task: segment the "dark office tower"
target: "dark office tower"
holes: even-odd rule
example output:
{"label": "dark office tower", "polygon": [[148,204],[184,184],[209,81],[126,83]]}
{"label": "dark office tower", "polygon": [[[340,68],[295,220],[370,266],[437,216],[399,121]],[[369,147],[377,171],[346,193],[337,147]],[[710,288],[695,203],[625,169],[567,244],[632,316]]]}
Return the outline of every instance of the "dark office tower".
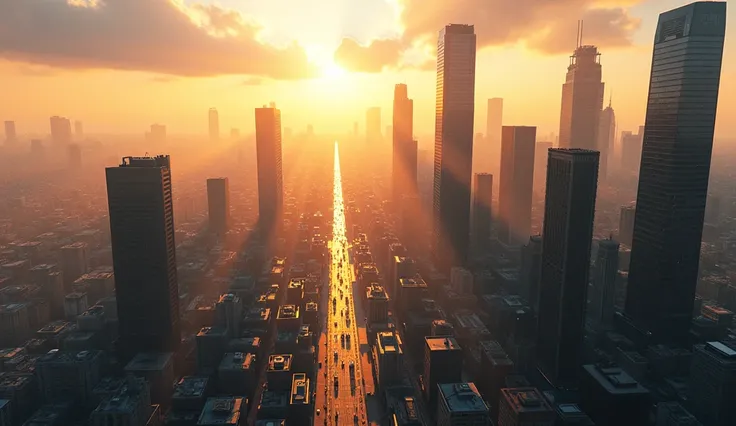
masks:
{"label": "dark office tower", "polygon": [[119,348],[124,360],[139,352],[174,351],[180,342],[178,291],[174,231],[171,174],[169,156],[160,155],[155,157],[124,157],[120,166],[106,169],[112,251],[119,325]]}
{"label": "dark office tower", "polygon": [[628,246],[631,246],[632,242],[636,207],[634,203],[633,205],[621,206],[620,211],[619,228],[618,241]]}
{"label": "dark office tower", "polygon": [[80,121],[75,121],[75,134],[77,138],[81,138],[84,136],[83,127],[83,123]]}
{"label": "dark office tower", "polygon": [[209,218],[209,227],[212,232],[222,235],[227,232],[230,218],[229,180],[225,177],[213,178],[207,179],[208,214]]}
{"label": "dark office tower", "polygon": [[50,117],[50,123],[51,137],[53,142],[58,144],[63,143],[70,143],[72,139],[72,135],[71,126],[70,120],[66,118],[57,116]]}
{"label": "dark office tower", "polygon": [[487,171],[497,176],[499,175],[501,148],[501,135],[503,111],[503,98],[492,98],[487,100],[487,110],[486,133],[483,142],[483,148],[476,155],[481,157],[477,162],[480,171]]}
{"label": "dark office tower", "polygon": [[548,157],[548,168],[543,229],[543,242],[538,321],[537,353],[540,371],[555,385],[561,387],[574,386],[582,365],[581,358],[591,248],[597,186],[599,155],[597,151],[578,149],[550,149]]}
{"label": "dark office tower", "polygon": [[71,169],[79,168],[82,164],[82,151],[80,146],[76,143],[68,144],[67,150],[68,160],[68,164]]}
{"label": "dark office tower", "polygon": [[429,410],[433,413],[436,408],[438,389],[438,384],[460,382],[462,378],[462,368],[463,352],[461,348],[454,337],[448,337],[425,337],[424,370],[424,397],[429,403]]}
{"label": "dark office tower", "polygon": [[607,240],[602,240],[598,242],[598,248],[592,280],[593,283],[588,316],[597,330],[611,329],[614,314],[615,296],[615,286],[618,275],[619,257],[619,243],[610,238]]}
{"label": "dark office tower", "polygon": [[367,109],[366,114],[366,138],[368,143],[375,143],[380,142],[382,138],[381,131],[381,111],[379,107],[372,107]]}
{"label": "dark office tower", "polygon": [[493,189],[493,175],[488,173],[476,173],[474,177],[473,202],[473,221],[472,232],[476,247],[481,248],[486,246],[490,238],[491,224],[492,193]]}
{"label": "dark office tower", "polygon": [[705,425],[720,426],[728,426],[736,424],[736,408],[733,397],[736,393],[736,341],[730,340],[721,342],[717,341],[709,342],[703,345],[696,345],[693,349],[692,363],[690,367],[689,384],[688,389],[689,393],[688,400],[696,417]]}
{"label": "dark office tower", "polygon": [[[579,44],[571,57],[566,76],[566,80],[562,87],[562,96],[559,141],[558,148],[578,148],[598,150],[598,131],[600,114],[603,106],[604,86],[600,61],[600,54],[595,46]],[[578,38],[582,38],[580,33]]]}
{"label": "dark office tower", "polygon": [[395,85],[393,105],[393,124],[392,128],[393,138],[393,162],[392,173],[393,199],[395,208],[400,205],[403,197],[415,195],[417,183],[417,145],[413,137],[413,100],[408,98],[407,87],[404,83]]}
{"label": "dark office tower", "polygon": [[536,127],[516,126],[503,126],[502,135],[501,159],[499,193],[499,240],[505,244],[520,246],[527,242],[531,231],[531,206],[532,202]]}
{"label": "dark office tower", "polygon": [[521,249],[521,261],[520,276],[521,296],[525,298],[533,309],[538,312],[539,295],[542,255],[542,237],[539,235],[529,237],[528,243]]}
{"label": "dark office tower", "polygon": [[474,113],[475,66],[476,60],[476,36],[472,25],[449,24],[439,32],[437,55],[436,108],[434,163],[433,222],[433,245],[434,255],[441,269],[449,271],[449,267],[461,265],[466,262],[469,245],[469,232]]}
{"label": "dark office tower", "polygon": [[604,109],[601,112],[599,119],[598,142],[598,146],[597,150],[601,153],[600,159],[599,180],[605,180],[608,176],[609,163],[613,153],[616,127],[615,113],[609,100],[609,105]]}
{"label": "dark office tower", "polygon": [[664,343],[677,343],[686,337],[690,329],[699,265],[699,257],[708,185],[725,29],[726,2],[697,2],[661,14],[656,31],[642,154],[625,313],[636,331]]}
{"label": "dark office tower", "polygon": [[219,116],[218,112],[216,108],[210,108],[208,113],[209,131],[209,137],[211,141],[215,141],[219,140],[220,135]]}
{"label": "dark office tower", "polygon": [[259,204],[259,220],[272,223],[281,214],[283,205],[282,145],[281,134],[281,111],[273,106],[265,107],[255,109],[258,180]]}
{"label": "dark office tower", "polygon": [[4,124],[5,135],[5,139],[6,143],[10,143],[15,142],[17,138],[15,122],[13,121],[5,121]]}
{"label": "dark office tower", "polygon": [[641,130],[638,134],[634,134],[630,131],[623,131],[621,137],[620,166],[623,175],[637,175],[639,171],[642,150],[643,134]]}

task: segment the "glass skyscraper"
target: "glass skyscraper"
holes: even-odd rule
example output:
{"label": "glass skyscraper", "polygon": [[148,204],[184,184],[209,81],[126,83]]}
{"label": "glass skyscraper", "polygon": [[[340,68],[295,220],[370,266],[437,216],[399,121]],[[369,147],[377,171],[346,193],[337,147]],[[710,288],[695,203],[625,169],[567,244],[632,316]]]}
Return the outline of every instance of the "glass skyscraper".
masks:
{"label": "glass skyscraper", "polygon": [[460,265],[466,263],[469,246],[471,188],[474,121],[474,103],[476,48],[476,37],[473,25],[449,24],[439,32],[437,51],[436,105],[434,163],[433,214],[433,242],[434,256],[441,269],[448,270],[452,266]]}
{"label": "glass skyscraper", "polygon": [[676,343],[682,341],[689,333],[698,274],[700,248],[709,177],[725,30],[726,2],[697,2],[660,14],[656,30],[642,153],[625,313],[635,335],[649,341]]}
{"label": "glass skyscraper", "polygon": [[257,172],[259,205],[259,222],[268,227],[282,214],[283,202],[282,140],[281,127],[281,111],[273,105],[255,109],[256,127]]}

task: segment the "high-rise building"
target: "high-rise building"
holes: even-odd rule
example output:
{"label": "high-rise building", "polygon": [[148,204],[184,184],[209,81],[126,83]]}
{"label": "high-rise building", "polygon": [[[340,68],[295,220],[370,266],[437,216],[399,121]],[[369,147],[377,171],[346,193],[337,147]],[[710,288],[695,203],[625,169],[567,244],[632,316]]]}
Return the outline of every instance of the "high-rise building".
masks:
{"label": "high-rise building", "polygon": [[520,274],[521,296],[525,298],[533,309],[538,312],[539,291],[541,271],[542,251],[542,238],[540,234],[535,236],[530,236],[528,243],[521,249],[521,263]]}
{"label": "high-rise building", "polygon": [[75,143],[70,143],[67,148],[68,164],[71,169],[76,169],[82,166],[82,150],[79,144]]}
{"label": "high-rise building", "polygon": [[503,126],[502,136],[500,182],[499,189],[499,240],[505,244],[521,246],[527,242],[531,232],[531,210],[533,190],[533,182],[536,127],[520,126]]}
{"label": "high-rise building", "polygon": [[180,341],[179,302],[175,248],[170,156],[159,155],[154,157],[124,157],[118,167],[106,168],[111,240],[119,325],[119,349],[125,360],[138,352],[153,351],[168,351],[176,349]]}
{"label": "high-rise building", "polygon": [[259,206],[259,220],[271,222],[277,219],[282,212],[283,206],[283,182],[282,159],[281,118],[281,111],[274,106],[264,107],[255,109],[258,180]]}
{"label": "high-rise building", "polygon": [[589,307],[589,313],[588,317],[592,320],[593,325],[598,329],[609,329],[612,325],[614,312],[616,284],[618,276],[619,254],[619,243],[612,239],[598,241],[598,248],[592,280],[593,284]]}
{"label": "high-rise building", "polygon": [[622,131],[620,145],[620,165],[622,173],[626,175],[638,175],[640,164],[643,139],[643,129],[640,129],[639,133],[635,134],[630,131]]}
{"label": "high-rise building", "polygon": [[58,144],[65,143],[70,143],[72,139],[72,135],[71,124],[70,120],[64,117],[54,116],[50,118],[50,123],[51,137],[53,142]]}
{"label": "high-rise building", "polygon": [[76,122],[75,120],[75,134],[78,139],[81,139],[84,135],[83,127],[83,123],[81,121],[77,120]]}
{"label": "high-rise building", "polygon": [[622,206],[621,205],[620,212],[618,241],[628,246],[631,246],[633,237],[634,224],[636,208],[635,204],[628,205]]}
{"label": "high-rise building", "polygon": [[503,98],[492,98],[487,100],[486,132],[483,141],[482,148],[474,155],[480,157],[476,163],[479,171],[489,172],[497,176],[500,169],[501,145],[501,135],[503,112]]}
{"label": "high-rise building", "polygon": [[539,369],[555,386],[566,387],[575,385],[578,373],[582,364],[581,359],[589,270],[596,196],[599,155],[597,151],[578,149],[553,149],[549,151],[543,230],[541,282],[539,302],[537,348]]}
{"label": "high-rise building", "polygon": [[736,423],[736,407],[733,402],[733,396],[736,392],[736,341],[719,342],[715,341],[700,345],[695,345],[690,370],[688,389],[689,393],[688,400],[696,417],[705,425],[722,426],[732,425]]}
{"label": "high-rise building", "polygon": [[400,336],[394,331],[379,331],[376,335],[376,343],[373,349],[374,359],[376,363],[377,377],[379,386],[384,389],[390,385],[401,380],[404,366],[403,361],[403,345]]}
{"label": "high-rise building", "polygon": [[382,140],[381,119],[381,109],[378,107],[372,107],[367,109],[366,114],[366,136],[367,142],[371,144],[380,142]]}
{"label": "high-rise building", "polygon": [[153,409],[151,402],[150,391],[149,386],[145,379],[139,377],[127,376],[123,385],[108,399],[104,399],[95,410],[90,413],[89,422],[91,426],[106,426],[110,425],[129,426],[148,426]]}
{"label": "high-rise building", "polygon": [[208,214],[209,220],[209,227],[211,231],[220,234],[224,234],[228,229],[230,218],[229,180],[226,176],[219,178],[213,178],[207,179]]}
{"label": "high-rise building", "polygon": [[35,366],[40,390],[46,402],[58,402],[70,400],[89,406],[93,396],[93,390],[100,379],[103,353],[99,351],[62,352],[58,349],[54,349],[37,359]]}
{"label": "high-rise building", "polygon": [[621,425],[642,426],[650,424],[649,419],[651,408],[651,398],[649,390],[640,384],[626,372],[617,366],[604,365],[584,365],[580,382],[580,406],[585,413],[589,415],[597,426],[617,426]]}
{"label": "high-rise building", "polygon": [[436,407],[438,384],[447,383],[454,383],[461,382],[463,352],[456,340],[452,337],[425,337],[424,377],[424,394],[425,398],[429,403],[429,409],[431,410]]}
{"label": "high-rise building", "polygon": [[439,32],[437,55],[436,113],[435,126],[434,175],[433,211],[434,256],[441,268],[448,271],[450,267],[466,263],[469,246],[469,233],[474,115],[475,66],[476,60],[476,36],[472,25],[449,24]]}
{"label": "high-rise building", "polygon": [[599,119],[603,105],[604,87],[602,80],[602,70],[600,62],[600,55],[596,46],[586,45],[580,45],[581,39],[578,45],[570,59],[565,82],[562,87],[562,97],[559,138],[558,147],[563,148],[580,148],[594,150],[598,150],[598,137]]}
{"label": "high-rise building", "polygon": [[607,179],[610,162],[614,150],[614,146],[616,129],[616,125],[615,112],[609,99],[609,105],[600,113],[599,122],[597,149],[600,153],[600,158],[599,179],[603,180]]}
{"label": "high-rise building", "polygon": [[413,100],[408,98],[406,84],[397,84],[394,91],[393,112],[393,151],[392,184],[394,206],[398,207],[406,196],[411,197],[416,194],[417,182],[417,142],[413,138]]}
{"label": "high-rise building", "polygon": [[90,270],[90,266],[88,248],[87,242],[75,242],[61,247],[61,263],[63,275],[64,289],[68,292],[72,290],[72,283]]}
{"label": "high-rise building", "polygon": [[439,394],[436,421],[437,426],[488,426],[492,424],[489,409],[474,383],[448,383],[439,385]]}
{"label": "high-rise building", "polygon": [[215,141],[219,140],[220,134],[219,116],[218,112],[216,108],[210,108],[208,114],[209,135],[210,141]]}
{"label": "high-rise building", "polygon": [[14,121],[5,121],[4,123],[5,139],[6,143],[12,143],[16,141],[17,137],[16,130],[16,126]]}
{"label": "high-rise building", "polygon": [[488,173],[476,173],[474,177],[472,221],[473,224],[472,229],[473,238],[476,247],[480,248],[486,246],[490,238],[493,182],[493,175]]}
{"label": "high-rise building", "polygon": [[704,221],[725,30],[726,2],[703,2],[691,4],[660,14],[655,39],[639,181],[625,313],[636,335],[651,337],[656,341],[676,343],[686,340],[690,329],[699,265],[700,246]]}

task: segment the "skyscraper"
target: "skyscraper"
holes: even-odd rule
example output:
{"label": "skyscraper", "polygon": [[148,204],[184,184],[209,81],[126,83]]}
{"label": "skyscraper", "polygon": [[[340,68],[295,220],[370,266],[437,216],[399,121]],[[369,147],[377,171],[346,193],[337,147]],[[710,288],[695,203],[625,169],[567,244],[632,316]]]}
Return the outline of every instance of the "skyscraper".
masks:
{"label": "skyscraper", "polygon": [[614,314],[615,296],[615,286],[618,275],[619,257],[619,243],[611,238],[598,242],[598,249],[595,263],[592,291],[589,308],[590,314],[588,316],[592,321],[595,327],[599,329],[606,329],[611,328]]}
{"label": "skyscraper", "polygon": [[282,211],[283,203],[282,145],[281,132],[281,112],[273,105],[269,107],[256,108],[255,112],[256,124],[256,134],[259,202],[259,221],[271,222],[279,217]]}
{"label": "skyscraper", "polygon": [[633,237],[633,232],[635,216],[636,206],[632,204],[630,205],[621,206],[620,211],[619,228],[618,241],[626,245],[631,246]]}
{"label": "skyscraper", "polygon": [[449,267],[465,263],[468,254],[474,114],[475,67],[476,57],[476,36],[472,25],[449,24],[439,32],[437,55],[436,110],[435,129],[433,213],[433,245],[434,255],[442,269],[449,270]]}
{"label": "skyscraper", "polygon": [[489,172],[497,176],[500,168],[501,142],[501,134],[503,111],[503,98],[492,98],[487,100],[487,109],[486,132],[483,141],[482,147],[476,155],[480,157],[477,162],[479,171]]}
{"label": "skyscraper", "polygon": [[208,214],[209,220],[209,227],[211,231],[222,235],[227,231],[230,220],[230,209],[229,186],[229,181],[227,177],[213,178],[207,179]]}
{"label": "skyscraper", "polygon": [[417,144],[413,137],[413,100],[408,98],[407,88],[406,84],[397,84],[394,91],[393,112],[393,125],[392,129],[393,137],[393,163],[392,172],[393,200],[396,208],[400,205],[403,197],[415,195],[417,185]]}
{"label": "skyscraper", "polygon": [[81,139],[84,135],[83,128],[83,124],[81,121],[77,120],[76,122],[75,120],[75,135],[79,138]]}
{"label": "skyscraper", "polygon": [[[566,80],[562,88],[562,96],[559,140],[558,147],[563,148],[580,148],[598,150],[598,134],[599,120],[603,104],[604,86],[600,61],[600,54],[595,46],[579,44],[571,57],[566,76]],[[579,33],[579,39],[583,38]]]}
{"label": "skyscraper", "polygon": [[599,124],[597,149],[601,154],[600,158],[599,179],[604,181],[608,176],[609,163],[613,155],[616,129],[616,124],[615,113],[612,107],[611,101],[609,101],[609,105],[601,112],[599,119]]}
{"label": "skyscraper", "polygon": [[476,247],[480,248],[485,246],[490,238],[491,224],[492,193],[493,191],[493,175],[486,173],[476,173],[474,176],[472,222],[472,232]]}
{"label": "skyscraper", "polygon": [[643,137],[643,132],[640,128],[639,134],[634,134],[630,131],[623,131],[621,135],[621,139],[620,143],[621,147],[620,158],[620,167],[623,174],[630,175],[638,175],[640,165]]}
{"label": "skyscraper", "polygon": [[171,351],[177,348],[181,338],[180,334],[177,273],[176,263],[170,157],[160,155],[155,157],[124,157],[119,167],[108,167],[106,172],[112,251],[119,325],[119,349],[124,358],[130,358],[137,352],[160,351]]}
{"label": "skyscraper", "polygon": [[50,118],[50,123],[51,137],[54,143],[60,144],[61,143],[70,143],[72,139],[72,135],[71,126],[70,120],[64,117],[54,116]]}
{"label": "skyscraper", "polygon": [[566,387],[574,385],[582,365],[581,359],[589,270],[596,196],[599,155],[597,151],[577,149],[550,149],[548,157],[548,169],[542,244],[541,284],[539,302],[537,349],[539,370],[556,386]]}
{"label": "skyscraper", "polygon": [[4,124],[5,135],[5,139],[6,143],[10,143],[15,142],[17,137],[16,130],[15,122],[13,121],[5,121]]}
{"label": "skyscraper", "polygon": [[505,244],[521,246],[527,242],[530,236],[531,228],[531,210],[533,190],[533,180],[536,131],[536,127],[518,126],[503,126],[502,137],[499,195],[499,240]]}
{"label": "skyscraper", "polygon": [[521,290],[520,295],[526,299],[534,310],[538,312],[540,278],[541,272],[542,250],[542,235],[530,236],[528,243],[522,247],[521,254],[521,264],[519,280],[521,285]]}
{"label": "skyscraper", "polygon": [[699,257],[710,168],[725,30],[726,2],[696,2],[661,14],[656,30],[639,181],[625,313],[637,333],[665,343],[679,343],[689,334],[699,266]]}
{"label": "skyscraper", "polygon": [[219,116],[218,112],[216,108],[210,108],[208,113],[209,129],[209,137],[211,141],[215,141],[219,140],[220,135]]}
{"label": "skyscraper", "polygon": [[548,141],[541,141],[536,143],[535,148],[534,178],[534,188],[535,192],[544,193],[545,187],[547,168],[547,158],[549,149],[553,148],[553,143]]}
{"label": "skyscraper", "polygon": [[380,142],[382,138],[381,131],[381,109],[378,107],[372,107],[367,109],[366,114],[366,138],[368,143],[371,144]]}

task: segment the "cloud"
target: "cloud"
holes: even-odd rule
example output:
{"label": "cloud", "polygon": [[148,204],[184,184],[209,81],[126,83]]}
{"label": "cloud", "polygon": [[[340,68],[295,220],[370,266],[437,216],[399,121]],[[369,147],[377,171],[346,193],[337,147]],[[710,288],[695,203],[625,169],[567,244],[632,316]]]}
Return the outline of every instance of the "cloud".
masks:
{"label": "cloud", "polygon": [[334,55],[335,62],[339,65],[348,70],[366,72],[378,72],[382,71],[384,67],[398,63],[403,50],[403,46],[399,40],[373,40],[368,46],[362,46],[356,41],[350,38],[344,38]]}
{"label": "cloud", "polygon": [[404,29],[401,39],[394,42],[403,48],[397,54],[389,55],[374,47],[375,41],[367,45],[360,45],[349,39],[344,39],[335,55],[342,49],[349,52],[351,60],[348,64],[362,65],[361,71],[376,72],[388,67],[400,67],[401,59],[408,46],[420,44],[432,47],[436,42],[438,31],[449,23],[471,24],[475,26],[478,48],[523,43],[530,48],[544,54],[557,54],[561,52],[572,52],[575,47],[575,33],[578,19],[584,19],[584,44],[597,44],[602,50],[632,45],[631,36],[639,28],[640,20],[629,15],[624,6],[635,4],[641,0],[412,0],[397,0],[401,5],[400,20]]}
{"label": "cloud", "polygon": [[210,76],[234,74],[244,74],[283,79],[307,78],[316,75],[316,69],[308,60],[303,48],[293,44],[281,49],[258,42],[256,38],[261,29],[257,24],[247,21],[237,12],[212,5],[206,6],[200,5],[186,6],[179,0],[76,0],[67,2],[56,0],[1,0],[0,5],[0,57],[15,61],[61,68],[82,69],[88,68],[145,71],[182,76]]}

